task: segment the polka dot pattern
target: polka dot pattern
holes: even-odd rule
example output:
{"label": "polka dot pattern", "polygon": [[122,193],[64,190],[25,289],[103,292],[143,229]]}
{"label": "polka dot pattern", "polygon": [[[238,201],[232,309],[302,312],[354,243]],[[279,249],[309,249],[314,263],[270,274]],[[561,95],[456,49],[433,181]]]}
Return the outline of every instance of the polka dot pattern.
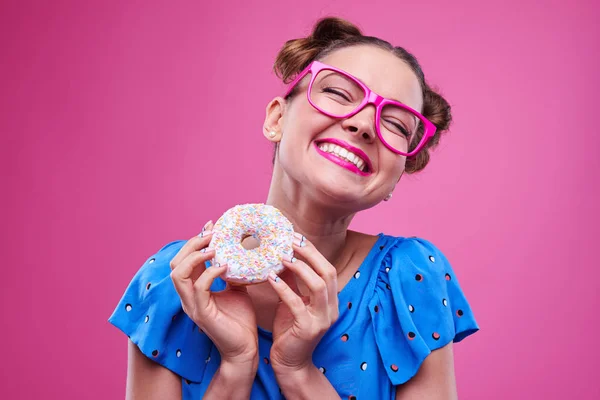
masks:
{"label": "polka dot pattern", "polygon": [[[363,393],[362,398],[392,398],[390,381],[395,385],[403,384],[414,375],[428,352],[441,347],[454,338],[461,339],[477,329],[469,306],[446,259],[435,247],[421,239],[397,239],[382,235],[363,263],[356,268],[349,285],[339,288],[339,301],[343,311],[313,353],[313,362],[339,392],[342,398],[356,399],[356,395]],[[184,391],[182,400],[202,399],[206,385],[198,383],[207,382],[218,368],[219,357],[210,357],[216,349],[200,327],[193,323],[181,308],[181,304],[170,280],[170,261],[186,242],[182,241],[167,247],[143,265],[110,320],[137,343],[144,354],[182,377],[182,385],[188,385]],[[259,330],[259,350],[261,355],[257,377],[261,385],[253,387],[253,397],[259,400],[268,398],[267,393],[276,393],[280,390],[274,378],[269,356],[273,336]],[[211,289],[217,291],[225,289],[225,284],[217,279]],[[344,382],[355,382],[350,386],[343,386]]]}

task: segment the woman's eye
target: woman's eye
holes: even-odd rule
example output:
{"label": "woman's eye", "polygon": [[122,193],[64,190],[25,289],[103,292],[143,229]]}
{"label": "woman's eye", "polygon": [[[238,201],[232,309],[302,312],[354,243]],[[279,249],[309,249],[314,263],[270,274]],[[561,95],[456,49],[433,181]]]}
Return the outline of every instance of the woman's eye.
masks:
{"label": "woman's eye", "polygon": [[339,91],[332,88],[327,87],[323,89],[323,92],[331,93],[343,98],[344,100],[349,101],[351,100],[343,93]]}
{"label": "woman's eye", "polygon": [[410,134],[409,130],[405,128],[402,124],[390,120],[386,120],[386,122],[392,126],[393,126],[393,130],[398,134],[400,134],[406,137],[407,138],[409,138]]}
{"label": "woman's eye", "polygon": [[402,132],[403,135],[408,138],[410,135],[409,131],[405,128],[402,126],[398,124],[396,124],[400,132]]}

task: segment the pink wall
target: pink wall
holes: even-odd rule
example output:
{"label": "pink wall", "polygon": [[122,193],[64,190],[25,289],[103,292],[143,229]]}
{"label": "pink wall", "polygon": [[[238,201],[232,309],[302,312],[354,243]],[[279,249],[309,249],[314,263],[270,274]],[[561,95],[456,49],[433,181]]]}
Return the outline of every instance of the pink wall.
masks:
{"label": "pink wall", "polygon": [[265,104],[281,87],[270,71],[276,52],[285,40],[305,34],[317,17],[336,13],[359,23],[366,33],[380,36],[416,52],[430,81],[438,85],[453,105],[456,123],[424,173],[405,179],[391,201],[359,216],[353,227],[370,232],[423,236],[433,241],[448,255],[473,306],[482,330],[456,347],[456,368],[461,399],[599,399],[598,372],[598,245],[600,214],[597,208],[600,173],[597,99],[600,7],[593,1],[566,2],[510,1],[330,1],[270,2],[252,8],[242,1],[192,2],[182,5],[144,1],[67,1],[45,2],[4,1],[0,7],[0,144],[4,213],[1,224],[4,279],[0,292],[3,324],[0,399],[110,399],[124,396],[126,365],[126,338],[106,321],[135,271],[148,255],[170,240],[189,238],[207,221],[239,202],[263,202],[269,184],[271,147],[260,137]]}

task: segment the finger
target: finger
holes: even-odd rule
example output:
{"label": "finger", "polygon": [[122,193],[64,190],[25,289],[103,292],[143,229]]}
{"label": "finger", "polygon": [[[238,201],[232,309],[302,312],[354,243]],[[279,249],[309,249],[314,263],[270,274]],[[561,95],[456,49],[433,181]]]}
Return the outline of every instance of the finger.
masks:
{"label": "finger", "polygon": [[[186,257],[180,264],[181,265],[189,263],[193,264],[192,270],[190,274],[190,277],[193,283],[199,278],[206,268],[206,262],[213,259],[215,257],[216,253],[214,249],[202,248],[201,250],[193,252]],[[175,269],[179,268],[179,266],[176,266]]]}
{"label": "finger", "polygon": [[301,294],[299,288],[297,284],[297,278],[295,274],[291,271],[286,268],[285,268],[278,276],[286,282],[294,292],[300,295]]}
{"label": "finger", "polygon": [[184,305],[187,309],[192,310],[194,305],[193,298],[193,287],[194,281],[205,271],[205,262],[214,256],[214,251],[208,251],[204,252],[200,251],[196,251],[191,254],[175,267],[170,274],[176,290],[180,297]]}
{"label": "finger", "polygon": [[208,268],[203,273],[196,281],[193,285],[193,294],[197,305],[201,306],[196,310],[201,312],[206,309],[206,307],[210,305],[210,299],[211,293],[210,288],[216,278],[224,273],[227,269],[227,265],[216,264]]}
{"label": "finger", "polygon": [[271,271],[269,274],[269,282],[281,300],[289,309],[296,320],[302,319],[306,314],[307,309],[305,304],[301,297],[292,290],[287,283]]}
{"label": "finger", "polygon": [[337,271],[333,265],[317,250],[315,246],[302,235],[296,232],[294,235],[293,248],[294,252],[306,260],[310,267],[312,267],[315,271],[325,282],[327,286],[328,301],[329,301],[330,310],[335,316],[339,312],[337,298],[338,287],[337,282]]}
{"label": "finger", "polygon": [[184,259],[191,253],[199,250],[208,246],[212,237],[212,223],[210,220],[205,226],[202,231],[199,235],[192,238],[181,248],[177,254],[172,260],[170,264],[172,270]]}
{"label": "finger", "polygon": [[327,314],[328,312],[328,290],[326,282],[308,265],[304,262],[288,255],[282,254],[282,262],[284,266],[295,274],[308,288],[310,292],[310,302],[317,311]]}

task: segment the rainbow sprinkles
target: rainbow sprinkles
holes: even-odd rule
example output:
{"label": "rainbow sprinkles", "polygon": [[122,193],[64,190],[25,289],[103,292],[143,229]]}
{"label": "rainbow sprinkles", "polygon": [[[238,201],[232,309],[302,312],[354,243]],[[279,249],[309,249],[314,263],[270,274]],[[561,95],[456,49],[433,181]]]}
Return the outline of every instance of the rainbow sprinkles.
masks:
{"label": "rainbow sprinkles", "polygon": [[[283,271],[284,267],[281,262],[281,254],[293,254],[292,246],[294,231],[292,223],[275,207],[263,204],[245,204],[236,206],[226,211],[216,222],[213,229],[213,237],[208,247],[214,249],[216,253],[213,261],[222,265],[227,263],[228,267],[223,277],[226,281],[242,284],[252,284],[266,281],[271,270],[277,274]],[[247,236],[255,236],[260,242],[259,247],[248,250],[242,246],[242,240]]]}

